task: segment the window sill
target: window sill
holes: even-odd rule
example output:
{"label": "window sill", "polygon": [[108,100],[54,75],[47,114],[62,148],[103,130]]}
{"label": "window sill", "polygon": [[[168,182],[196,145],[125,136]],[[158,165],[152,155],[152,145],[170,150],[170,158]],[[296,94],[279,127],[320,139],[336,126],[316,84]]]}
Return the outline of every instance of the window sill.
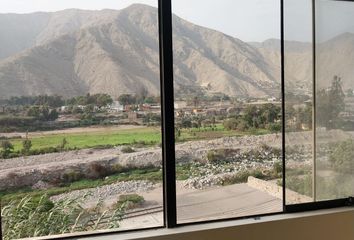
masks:
{"label": "window sill", "polygon": [[[263,239],[267,239],[268,234],[272,240],[283,239],[286,233],[286,240],[297,239],[319,239],[323,240],[328,239],[354,239],[354,208],[350,207],[343,208],[339,208],[288,214],[281,214],[270,216],[212,223],[191,225],[170,229],[160,228],[162,229],[147,230],[125,233],[113,232],[110,234],[105,231],[105,235],[88,236],[84,236],[76,234],[64,235],[70,239],[91,240],[102,240],[125,239],[134,240],[143,239],[156,240],[169,239],[173,240],[178,239],[202,239],[204,240],[220,238],[218,239],[229,239],[238,235],[239,239],[259,239],[259,236],[263,236]],[[39,238],[42,239],[50,239],[54,237],[48,238]],[[247,236],[247,238],[242,238],[242,236]],[[321,234],[324,235],[319,238]],[[301,234],[305,234],[303,237]],[[347,237],[341,237],[342,235]]]}

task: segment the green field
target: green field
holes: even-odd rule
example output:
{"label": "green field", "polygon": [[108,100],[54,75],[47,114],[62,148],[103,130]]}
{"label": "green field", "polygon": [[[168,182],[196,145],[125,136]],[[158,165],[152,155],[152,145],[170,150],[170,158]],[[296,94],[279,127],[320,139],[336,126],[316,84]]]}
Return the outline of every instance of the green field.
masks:
{"label": "green field", "polygon": [[[128,129],[109,131],[81,133],[65,134],[55,134],[51,135],[41,136],[30,138],[32,142],[32,149],[38,149],[50,147],[55,147],[61,144],[64,138],[68,141],[67,148],[74,148],[81,149],[94,147],[98,146],[109,145],[119,145],[132,144],[143,141],[147,144],[155,144],[161,142],[161,136],[159,128],[145,127],[147,128]],[[16,139],[11,141],[14,145],[15,151],[22,149],[22,139]]]}
{"label": "green field", "polygon": [[[103,146],[131,145],[133,144],[142,143],[145,145],[150,145],[159,144],[161,141],[161,133],[160,128],[156,127],[143,127],[145,128],[126,129],[110,131],[91,132],[87,132],[67,134],[50,134],[43,136],[39,136],[31,137],[32,145],[32,149],[39,149],[59,146],[65,137],[67,143],[66,148],[73,149],[82,149]],[[182,129],[181,134],[177,139],[178,142],[198,140],[208,140],[228,136],[235,136],[256,135],[269,134],[270,132],[265,129],[257,129],[244,132],[225,130],[222,124],[218,124],[212,128],[198,128]],[[20,151],[22,148],[22,139],[13,139],[11,141],[14,146],[14,151]]]}
{"label": "green field", "polygon": [[227,130],[224,128],[222,124],[217,124],[213,127],[208,127],[196,128],[184,129],[181,131],[181,135],[177,139],[177,141],[182,142],[196,140],[209,140],[224,137],[234,136],[238,137],[250,135],[261,135],[268,134],[272,133],[269,130],[265,129],[251,129],[247,131]]}

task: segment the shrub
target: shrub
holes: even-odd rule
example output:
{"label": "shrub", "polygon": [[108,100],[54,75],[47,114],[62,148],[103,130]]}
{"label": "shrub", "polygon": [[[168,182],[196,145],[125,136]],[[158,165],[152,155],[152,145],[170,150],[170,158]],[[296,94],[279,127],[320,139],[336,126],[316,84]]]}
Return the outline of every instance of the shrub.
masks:
{"label": "shrub", "polygon": [[283,170],[283,166],[281,162],[279,161],[277,162],[275,162],[273,166],[273,170],[276,176],[277,175],[281,175]]}
{"label": "shrub", "polygon": [[114,164],[112,167],[112,172],[117,173],[122,173],[128,171],[127,167],[125,167],[120,164]]}
{"label": "shrub", "polygon": [[119,199],[116,204],[116,208],[118,208],[124,205],[125,209],[131,209],[136,208],[140,206],[144,203],[145,200],[144,197],[141,196],[137,194],[124,194],[126,195],[121,195],[120,194]]}
{"label": "shrub", "polygon": [[124,153],[132,153],[136,151],[132,148],[128,146],[124,147],[120,150]]}
{"label": "shrub", "polygon": [[236,130],[238,125],[238,120],[234,118],[230,118],[230,119],[225,120],[223,123],[224,128],[227,130]]}
{"label": "shrub", "polygon": [[223,185],[229,185],[233,184],[246,183],[248,179],[249,176],[251,176],[259,179],[268,180],[272,179],[274,177],[269,173],[267,174],[263,173],[261,169],[256,169],[254,170],[244,170],[239,172],[234,175],[226,177],[223,181]]}
{"label": "shrub", "polygon": [[230,161],[234,159],[235,155],[239,153],[239,149],[216,149],[214,150],[209,150],[207,153],[207,159],[209,163],[218,163]]}
{"label": "shrub", "polygon": [[281,130],[281,124],[279,123],[271,123],[267,124],[267,129],[272,132],[280,132]]}
{"label": "shrub", "polygon": [[74,170],[70,170],[62,174],[61,179],[62,182],[65,183],[70,183],[80,180],[84,178],[83,174],[78,171]]}
{"label": "shrub", "polygon": [[93,149],[98,150],[109,149],[114,148],[114,145],[110,144],[105,144],[107,145],[97,145],[92,148]]}
{"label": "shrub", "polygon": [[92,179],[96,179],[103,178],[111,174],[112,172],[112,170],[110,166],[103,165],[98,163],[91,163],[89,166],[89,170],[88,177]]}
{"label": "shrub", "polygon": [[67,138],[63,138],[59,146],[59,149],[63,150],[68,143],[69,142],[65,139]]}
{"label": "shrub", "polygon": [[31,140],[27,139],[26,139],[22,141],[22,147],[23,145],[22,154],[27,155],[31,154],[30,153],[30,150],[32,146],[32,144]]}
{"label": "shrub", "polygon": [[14,147],[11,142],[7,140],[3,140],[2,142],[1,140],[0,147],[2,148],[1,155],[2,158],[8,158],[11,153],[13,152],[14,148]]}
{"label": "shrub", "polygon": [[353,163],[354,155],[354,141],[351,139],[337,143],[330,149],[332,150],[329,157],[329,160],[335,169],[340,172],[344,173],[348,173],[350,174],[354,172],[354,161]]}

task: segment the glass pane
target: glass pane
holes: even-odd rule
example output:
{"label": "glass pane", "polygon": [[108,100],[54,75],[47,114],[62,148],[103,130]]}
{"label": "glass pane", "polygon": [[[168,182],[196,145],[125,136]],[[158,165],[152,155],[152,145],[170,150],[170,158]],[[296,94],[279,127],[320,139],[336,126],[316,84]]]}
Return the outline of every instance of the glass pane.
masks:
{"label": "glass pane", "polygon": [[278,184],[282,176],[281,154],[280,43],[280,11],[279,1],[233,0],[214,1],[196,0],[173,0],[173,28],[175,107],[177,194],[177,215],[178,223],[194,222],[217,219],[255,215],[282,211],[281,188]]}
{"label": "glass pane", "polygon": [[353,70],[354,64],[354,2],[320,0],[316,2],[316,73],[316,181],[316,200],[328,200],[353,196],[354,192],[354,140],[353,136],[354,126],[354,84],[353,80],[354,74]]}
{"label": "glass pane", "polygon": [[2,229],[4,240],[76,232],[112,229],[124,230],[159,226],[163,225],[162,198],[160,87],[157,1],[126,0],[122,1],[76,1],[2,0],[1,5],[0,26],[0,192],[2,211]]}
{"label": "glass pane", "polygon": [[[354,154],[353,134],[354,87],[352,79],[354,59],[352,46],[354,42],[354,27],[353,23],[354,3],[346,1],[317,0],[315,4],[315,21],[316,53],[315,78],[313,80],[312,35],[310,27],[312,24],[311,1],[289,1],[285,2],[284,14],[285,18],[285,73],[286,131],[286,185],[287,189],[286,204],[292,204],[316,201],[330,200],[352,196],[354,191],[354,162],[353,158]],[[315,119],[315,129],[311,128],[314,115]],[[312,99],[316,100],[314,107]]]}
{"label": "glass pane", "polygon": [[284,58],[285,84],[285,125],[286,133],[285,137],[286,171],[286,204],[292,204],[309,202],[313,201],[312,197],[313,161],[313,134],[312,130],[313,98],[313,88],[312,27],[312,6],[311,1],[306,0],[292,1],[284,1],[284,46],[285,54]]}

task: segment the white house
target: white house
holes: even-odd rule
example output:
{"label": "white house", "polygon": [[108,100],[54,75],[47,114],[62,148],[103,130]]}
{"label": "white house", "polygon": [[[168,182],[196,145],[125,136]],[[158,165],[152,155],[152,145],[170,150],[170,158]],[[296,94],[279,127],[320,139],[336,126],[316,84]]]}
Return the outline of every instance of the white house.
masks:
{"label": "white house", "polygon": [[113,101],[113,103],[108,107],[110,108],[108,108],[110,112],[123,112],[124,110],[124,106],[122,104],[121,105],[119,101]]}

